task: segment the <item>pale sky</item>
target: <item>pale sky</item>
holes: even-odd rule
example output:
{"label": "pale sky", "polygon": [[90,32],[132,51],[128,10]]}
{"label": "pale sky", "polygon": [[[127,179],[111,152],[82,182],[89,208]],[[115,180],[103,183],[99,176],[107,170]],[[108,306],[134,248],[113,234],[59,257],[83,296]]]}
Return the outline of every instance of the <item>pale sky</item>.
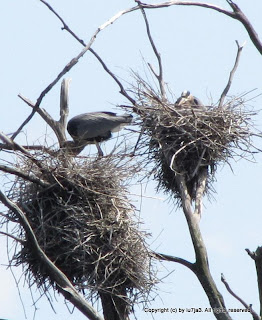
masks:
{"label": "pale sky", "polygon": [[[147,11],[153,37],[162,57],[165,79],[176,98],[186,88],[206,104],[217,101],[226,84],[235,59],[236,51],[235,39],[245,45],[229,95],[238,95],[256,88],[246,99],[262,94],[262,58],[250,40],[243,26],[238,22],[216,12],[202,8],[186,7],[171,7],[163,9]],[[241,304],[231,297],[219,279],[222,272],[234,291],[259,313],[259,305],[254,264],[245,251],[245,247],[254,250],[261,245],[261,220],[262,157],[257,154],[255,163],[242,160],[230,163],[235,173],[226,165],[218,168],[215,199],[210,202],[206,199],[201,222],[201,228],[208,252],[211,272],[228,308],[242,308]],[[53,80],[69,61],[82,50],[81,45],[66,32],[61,30],[61,22],[38,0],[13,0],[0,2],[0,23],[2,32],[1,69],[1,131],[7,133],[14,132],[31,111],[17,96],[19,92],[34,102],[45,87]],[[130,70],[139,71],[143,76],[144,62],[149,62],[157,68],[157,63],[147,38],[141,13],[137,11],[124,16],[99,34],[93,46],[112,70],[126,83],[131,82]],[[153,235],[148,241],[153,250],[194,261],[192,246],[184,216],[164,194],[155,192],[155,184],[151,182],[143,192],[145,196],[157,198],[143,198],[140,216],[145,229]],[[116,111],[116,104],[127,104],[116,85],[89,52],[66,76],[72,78],[70,89],[70,117],[84,112],[105,110]],[[196,277],[183,266],[171,262],[159,264],[159,278],[163,278],[162,283],[156,287],[157,297],[153,292],[150,308],[209,308],[209,303]],[[97,28],[119,11],[136,5],[132,0],[91,1],[53,0],[52,5],[80,38],[88,42]],[[11,272],[5,268],[6,258],[5,240],[0,236],[0,318],[15,320],[26,319]],[[44,296],[38,301],[35,319],[78,320],[86,318],[79,312],[69,313],[62,298],[56,295],[58,302],[54,301],[55,314]],[[37,114],[16,141],[23,143],[43,142],[47,130],[49,144],[53,137]],[[262,38],[261,0],[235,0],[249,19]],[[58,119],[60,81],[44,99],[41,106]],[[156,320],[205,320],[214,317],[210,313],[194,314],[189,313],[177,314],[166,313],[154,315]],[[33,319],[34,311],[31,295],[22,277],[20,284],[21,295],[28,319]],[[262,104],[262,96],[247,101],[247,106],[260,111]],[[137,319],[152,319],[151,314],[145,313],[141,304],[136,310]],[[213,0],[209,2],[229,9],[225,0]],[[233,319],[247,319],[246,314],[231,314]],[[261,131],[262,127],[261,115],[254,120]],[[139,195],[141,189],[139,185],[130,191]],[[22,270],[13,269],[18,280]],[[37,298],[37,288],[32,288],[33,295]],[[262,144],[258,139],[254,142],[261,148]],[[161,1],[148,1],[148,3],[156,3]],[[139,208],[141,199],[137,198]],[[103,148],[110,149],[110,144]]]}

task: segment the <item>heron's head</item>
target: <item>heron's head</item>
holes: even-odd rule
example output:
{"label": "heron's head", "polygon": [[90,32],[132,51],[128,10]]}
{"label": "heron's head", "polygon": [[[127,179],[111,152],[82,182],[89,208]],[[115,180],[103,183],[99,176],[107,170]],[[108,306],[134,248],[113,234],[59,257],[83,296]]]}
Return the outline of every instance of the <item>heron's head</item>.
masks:
{"label": "heron's head", "polygon": [[184,90],[181,95],[181,97],[186,98],[188,98],[190,95],[190,91],[188,90]]}

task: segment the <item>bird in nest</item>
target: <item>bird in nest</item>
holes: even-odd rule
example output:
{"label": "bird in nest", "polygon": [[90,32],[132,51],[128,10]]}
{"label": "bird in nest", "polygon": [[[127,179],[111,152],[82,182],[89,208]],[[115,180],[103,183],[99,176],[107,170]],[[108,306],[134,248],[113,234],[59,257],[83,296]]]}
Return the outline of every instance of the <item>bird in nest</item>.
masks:
{"label": "bird in nest", "polygon": [[182,107],[188,107],[204,109],[204,106],[201,101],[190,93],[190,91],[186,90],[184,91],[183,91],[181,95],[177,100],[175,103],[175,106]]}
{"label": "bird in nest", "polygon": [[93,112],[81,114],[76,116],[69,120],[67,127],[67,130],[73,139],[76,145],[96,144],[98,151],[98,156],[103,156],[103,152],[99,144],[100,142],[108,140],[112,137],[112,132],[118,132],[124,127],[132,122],[132,115],[126,114],[120,115],[116,115],[116,113],[104,111],[102,112]]}

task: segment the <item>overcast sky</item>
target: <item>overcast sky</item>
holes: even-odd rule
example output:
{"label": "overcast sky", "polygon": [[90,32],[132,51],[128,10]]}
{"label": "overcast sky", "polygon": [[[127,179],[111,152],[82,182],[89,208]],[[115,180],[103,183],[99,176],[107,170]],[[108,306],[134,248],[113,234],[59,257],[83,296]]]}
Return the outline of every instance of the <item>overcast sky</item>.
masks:
{"label": "overcast sky", "polygon": [[[247,108],[261,109],[262,103],[261,92],[262,58],[250,40],[246,31],[240,23],[216,12],[205,9],[184,6],[147,11],[154,39],[163,60],[164,76],[176,99],[184,89],[188,89],[205,104],[216,102],[225,86],[236,55],[236,39],[241,44],[246,42],[230,93],[235,96],[254,89],[258,89],[247,96]],[[0,54],[1,68],[1,88],[0,103],[1,109],[0,130],[6,133],[14,132],[31,111],[17,96],[19,92],[34,102],[46,86],[53,81],[66,64],[82,50],[81,45],[66,32],[61,30],[61,22],[39,0],[13,0],[0,2],[1,48]],[[201,227],[208,252],[211,271],[219,289],[223,295],[228,308],[243,307],[229,295],[220,280],[220,274],[224,274],[232,289],[259,312],[259,305],[254,264],[245,251],[245,247],[254,250],[261,244],[261,221],[262,157],[257,154],[255,163],[242,160],[230,163],[235,173],[227,165],[219,167],[215,184],[216,194],[211,202],[205,199]],[[144,73],[145,63],[149,62],[157,68],[157,63],[147,38],[141,13],[137,11],[123,16],[112,25],[100,32],[93,46],[112,70],[126,83],[131,82],[130,70]],[[152,181],[143,191],[144,195],[155,198],[143,198],[140,216],[144,223],[143,227],[153,235],[148,241],[153,250],[194,261],[194,254],[183,212],[176,209],[166,195],[155,192],[155,186]],[[87,53],[66,76],[72,78],[70,89],[70,116],[91,111],[116,111],[116,104],[127,103],[115,83],[105,72],[91,54]],[[158,264],[160,278],[164,278],[157,288],[157,294],[152,294],[151,308],[209,308],[209,303],[195,276],[184,267],[173,263]],[[53,0],[52,5],[80,38],[88,42],[97,28],[119,11],[135,5],[132,0],[102,0],[98,1],[78,0]],[[0,318],[15,320],[26,319],[13,276],[6,268],[6,239],[0,237]],[[85,319],[83,315],[77,311],[70,315],[61,297],[57,296],[58,302],[54,301],[55,314],[44,296],[37,303],[36,319],[75,320]],[[16,141],[23,143],[43,143],[47,131],[49,144],[56,141],[37,114]],[[262,38],[261,0],[236,0]],[[42,105],[51,115],[58,119],[60,81],[43,100]],[[212,319],[211,313],[194,314],[186,313],[173,314],[166,313],[155,315],[156,320]],[[22,299],[28,319],[33,319],[34,309],[30,291],[22,278],[19,285]],[[137,309],[137,319],[152,319],[151,314],[144,312],[142,304]],[[224,0],[211,0],[214,4],[230,9]],[[233,319],[248,319],[247,314],[231,314]],[[262,130],[261,115],[255,119],[257,127]],[[140,194],[142,186],[132,187],[132,193]],[[22,270],[13,269],[18,281]],[[256,140],[256,145],[262,149],[262,141]],[[32,288],[33,297],[38,296],[36,288]],[[141,200],[138,196],[136,200],[139,208]],[[94,149],[87,148],[86,154]]]}

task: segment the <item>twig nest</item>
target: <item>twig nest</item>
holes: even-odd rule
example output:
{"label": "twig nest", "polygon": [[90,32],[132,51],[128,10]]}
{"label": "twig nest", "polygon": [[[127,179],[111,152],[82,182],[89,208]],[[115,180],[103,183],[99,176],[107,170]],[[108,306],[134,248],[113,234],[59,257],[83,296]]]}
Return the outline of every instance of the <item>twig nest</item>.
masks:
{"label": "twig nest", "polygon": [[180,203],[181,197],[177,177],[182,175],[186,183],[187,190],[192,200],[196,200],[198,185],[204,181],[204,193],[213,189],[212,184],[215,172],[218,164],[227,162],[236,156],[244,157],[252,155],[252,148],[254,151],[251,140],[253,126],[252,119],[256,112],[246,110],[243,106],[243,102],[240,98],[227,101],[226,105],[219,108],[214,106],[208,106],[194,107],[187,105],[178,105],[165,100],[151,88],[147,83],[137,76],[136,78],[138,85],[133,91],[136,95],[138,103],[138,107],[136,111],[139,115],[141,120],[140,124],[143,134],[138,145],[138,149],[142,149],[148,156],[147,164],[154,164],[151,172],[153,173],[158,182],[158,188],[162,188],[165,192],[171,192]]}
{"label": "twig nest", "polygon": [[[118,297],[126,307],[142,294],[148,293],[153,283],[150,265],[150,259],[145,239],[146,234],[140,231],[134,216],[134,208],[128,200],[124,181],[132,173],[127,165],[112,156],[93,160],[87,159],[60,159],[42,154],[38,159],[41,164],[42,170],[29,159],[24,159],[20,167],[24,172],[29,172],[48,183],[46,187],[18,178],[12,189],[12,197],[19,205],[25,213],[28,220],[42,249],[58,268],[62,270],[78,289],[92,297],[106,293],[113,297]],[[14,256],[13,261],[16,265],[23,264],[30,286],[34,283],[43,288],[47,288],[54,285],[54,279],[50,279],[44,267],[36,257],[30,243],[26,241],[25,246]],[[18,233],[20,238],[25,238],[23,227],[19,227]]]}

